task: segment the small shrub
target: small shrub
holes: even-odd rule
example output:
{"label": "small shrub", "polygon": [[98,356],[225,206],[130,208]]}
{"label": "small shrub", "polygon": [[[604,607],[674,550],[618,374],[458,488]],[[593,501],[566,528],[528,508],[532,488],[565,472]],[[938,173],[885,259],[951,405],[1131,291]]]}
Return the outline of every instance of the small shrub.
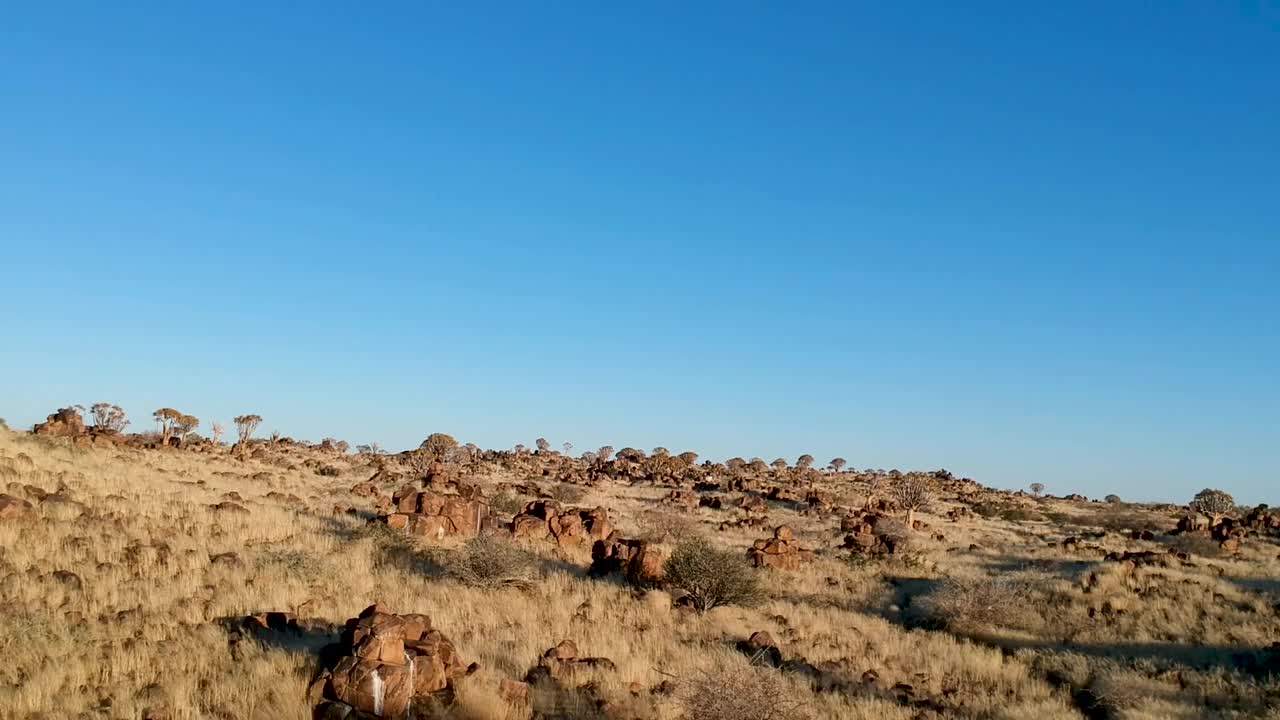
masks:
{"label": "small shrub", "polygon": [[1044,516],[1034,511],[1020,507],[1012,507],[1003,509],[999,512],[999,516],[1006,521],[1017,522],[1031,522],[1045,520]]}
{"label": "small shrub", "polygon": [[1109,504],[1121,504],[1123,501],[1121,497],[1114,494],[1110,494],[1104,497],[1104,501]]}
{"label": "small shrub", "polygon": [[1189,554],[1206,558],[1220,558],[1225,554],[1217,541],[1207,536],[1185,533],[1173,537],[1169,544],[1170,549],[1179,552],[1184,552]]}
{"label": "small shrub", "polygon": [[673,586],[686,591],[694,608],[703,613],[722,605],[754,605],[763,598],[757,575],[741,555],[714,547],[708,540],[694,536],[681,541],[664,564],[666,580]]}
{"label": "small shrub", "polygon": [[800,704],[776,670],[758,668],[748,672],[703,673],[684,684],[679,697],[687,718],[702,720],[782,720],[800,717]]}
{"label": "small shrub", "polygon": [[509,492],[502,492],[495,495],[490,501],[490,506],[499,512],[513,515],[522,511],[526,502],[519,497]]}
{"label": "small shrub", "polygon": [[573,505],[582,502],[586,495],[586,491],[582,488],[574,484],[558,484],[551,488],[548,494],[555,500],[566,505]]}
{"label": "small shrub", "polygon": [[317,474],[323,477],[338,477],[341,473],[340,469],[331,465],[323,465],[316,470]]}
{"label": "small shrub", "polygon": [[940,587],[921,601],[925,617],[940,626],[954,631],[969,632],[1001,627],[1024,629],[1035,627],[1039,620],[1034,603],[1030,602],[1031,589],[1026,582],[1006,577],[956,578],[945,579]]}
{"label": "small shrub", "polygon": [[650,543],[659,544],[671,542],[677,544],[696,535],[698,528],[697,521],[687,515],[683,515],[675,512],[667,512],[651,510],[642,513],[638,520],[638,537]]}
{"label": "small shrub", "polygon": [[973,512],[985,518],[992,518],[998,516],[1002,510],[998,506],[988,503],[984,503],[973,506]]}
{"label": "small shrub", "polygon": [[470,586],[490,589],[507,586],[526,587],[531,585],[535,575],[536,557],[518,547],[498,539],[481,536],[468,541],[463,547],[452,553],[445,562],[449,575]]}

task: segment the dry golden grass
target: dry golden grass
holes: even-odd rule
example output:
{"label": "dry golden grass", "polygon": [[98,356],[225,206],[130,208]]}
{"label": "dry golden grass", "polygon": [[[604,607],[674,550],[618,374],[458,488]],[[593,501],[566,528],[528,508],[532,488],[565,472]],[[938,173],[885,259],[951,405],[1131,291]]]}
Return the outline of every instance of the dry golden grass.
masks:
{"label": "dry golden grass", "polygon": [[[318,648],[337,634],[318,631],[276,642],[244,641],[233,654],[220,619],[269,610],[299,610],[306,618],[335,627],[377,600],[400,612],[425,612],[481,670],[460,683],[457,702],[444,716],[466,720],[527,718],[527,710],[507,706],[496,691],[502,678],[522,678],[545,649],[568,637],[587,655],[609,657],[618,667],[595,677],[615,716],[672,720],[686,716],[682,695],[646,692],[665,681],[688,687],[715,677],[743,678],[760,671],[733,645],[757,630],[768,630],[789,658],[832,667],[845,682],[828,689],[796,665],[769,671],[795,718],[910,718],[926,711],[956,717],[1050,720],[1083,717],[1082,690],[1115,717],[1256,717],[1270,711],[1276,687],[1236,672],[1227,655],[1264,648],[1280,636],[1272,584],[1280,575],[1275,546],[1255,540],[1239,558],[1133,570],[1066,553],[1057,542],[1078,527],[977,518],[947,524],[938,515],[953,505],[944,498],[924,518],[947,537],[921,540],[917,561],[852,564],[838,550],[838,516],[804,514],[777,504],[769,517],[792,525],[803,543],[828,550],[802,572],[762,571],[767,597],[757,608],[721,607],[701,616],[674,609],[668,592],[637,592],[614,580],[586,578],[587,548],[566,551],[534,544],[532,577],[510,586],[477,587],[452,577],[446,567],[460,543],[431,548],[350,515],[332,515],[334,502],[361,504],[348,489],[374,472],[353,457],[314,460],[304,451],[281,447],[256,460],[176,451],[81,450],[0,429],[0,488],[31,484],[64,496],[37,504],[37,520],[0,524],[0,718],[141,718],[146,709],[166,708],[172,718],[298,719],[311,717],[305,696]],[[1034,627],[989,626],[959,634],[920,626],[916,607],[948,577],[986,577],[1017,572],[1032,588],[1027,599],[1045,611]],[[606,484],[585,489],[581,505],[605,505],[628,534],[705,534],[724,547],[743,550],[763,531],[715,528],[737,510],[675,511],[659,503],[667,488]],[[231,492],[248,514],[210,510]],[[912,685],[915,701],[901,701],[888,689],[901,682]],[[301,507],[265,498],[272,491],[301,496]],[[489,467],[481,484],[517,480]],[[1144,545],[1110,536],[1098,542],[1129,549]],[[1051,512],[1075,512],[1071,504],[1038,501]],[[240,563],[211,563],[212,555],[237,553]],[[833,486],[842,496],[856,496],[867,488]],[[318,475],[321,466],[338,467],[337,478]],[[636,698],[627,688],[634,681],[647,689]],[[880,678],[873,686],[861,682],[868,670]]]}

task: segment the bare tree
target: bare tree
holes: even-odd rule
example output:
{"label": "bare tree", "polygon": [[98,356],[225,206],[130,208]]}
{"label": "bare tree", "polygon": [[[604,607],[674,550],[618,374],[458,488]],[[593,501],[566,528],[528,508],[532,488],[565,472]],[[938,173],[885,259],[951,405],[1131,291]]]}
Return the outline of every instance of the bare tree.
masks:
{"label": "bare tree", "polygon": [[830,461],[829,466],[834,472],[839,473],[846,466],[847,462],[843,457],[836,457]]}
{"label": "bare tree", "polygon": [[1030,489],[1034,496],[1039,497],[1043,492],[1045,488],[1044,484],[1039,482],[1034,482],[1029,485],[1029,489]]}
{"label": "bare tree", "polygon": [[129,422],[124,410],[118,405],[103,402],[99,402],[90,407],[95,427],[101,430],[118,433],[122,432]]}
{"label": "bare tree", "polygon": [[[261,423],[262,419],[259,415],[253,414],[248,414],[235,417],[233,422],[236,424],[238,435],[238,441],[236,446],[242,453],[247,449],[247,445],[254,432]],[[278,433],[273,433],[273,443],[278,440]]]}
{"label": "bare tree", "polygon": [[213,445],[216,447],[220,445],[221,438],[225,431],[224,426],[218,422],[213,422],[211,426],[211,433]]}
{"label": "bare tree", "polygon": [[564,456],[570,456],[572,452],[574,446],[571,442],[565,441],[567,442],[562,443],[562,448]]}
{"label": "bare tree", "polygon": [[909,530],[914,528],[915,513],[919,510],[927,507],[931,499],[931,495],[929,485],[925,479],[918,476],[910,475],[898,481],[894,488],[894,495],[898,503],[906,512],[906,524]]}

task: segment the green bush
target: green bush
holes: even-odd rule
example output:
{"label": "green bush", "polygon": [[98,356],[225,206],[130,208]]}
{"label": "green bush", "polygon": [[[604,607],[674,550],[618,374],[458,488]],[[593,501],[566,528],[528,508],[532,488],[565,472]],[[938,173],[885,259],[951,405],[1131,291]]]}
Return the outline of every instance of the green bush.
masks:
{"label": "green bush", "polygon": [[744,558],[736,553],[719,549],[702,537],[689,537],[680,542],[664,565],[666,581],[674,587],[685,590],[694,608],[702,614],[720,605],[752,606],[764,598],[757,575]]}

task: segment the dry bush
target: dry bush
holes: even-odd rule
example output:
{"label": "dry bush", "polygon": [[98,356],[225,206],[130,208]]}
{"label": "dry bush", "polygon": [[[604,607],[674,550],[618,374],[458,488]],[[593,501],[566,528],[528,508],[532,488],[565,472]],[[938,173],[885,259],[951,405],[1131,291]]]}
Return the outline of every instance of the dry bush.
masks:
{"label": "dry bush", "polygon": [[560,483],[552,487],[548,492],[552,499],[567,505],[573,505],[582,502],[586,496],[586,491],[582,488],[576,485]]}
{"label": "dry bush", "polygon": [[781,720],[802,717],[800,704],[789,690],[778,671],[764,668],[756,668],[751,671],[739,672],[701,673],[683,685],[680,700],[688,718],[700,720]]}
{"label": "dry bush", "polygon": [[510,586],[529,587],[536,577],[537,558],[530,553],[508,542],[494,538],[482,536],[468,541],[464,546],[450,554],[444,563],[450,575],[467,585],[480,588],[494,588]]}
{"label": "dry bush", "polygon": [[1096,526],[1108,531],[1119,532],[1131,530],[1149,530],[1153,532],[1161,532],[1167,529],[1158,519],[1147,513],[1118,506],[1109,506],[1099,510],[1091,516],[1078,520],[1075,524],[1087,526]]}
{"label": "dry bush", "polygon": [[1225,554],[1217,540],[1201,535],[1185,533],[1173,537],[1169,542],[1169,548],[1176,551],[1190,554],[1190,555],[1213,559],[1220,558]]}
{"label": "dry bush", "polygon": [[763,595],[757,575],[744,558],[735,552],[719,549],[703,538],[691,537],[680,542],[667,560],[664,566],[666,580],[674,587],[684,590],[695,609],[703,613],[722,605],[735,605],[750,606],[762,601]]}
{"label": "dry bush", "polygon": [[655,544],[670,543],[678,543],[698,535],[698,522],[690,516],[674,512],[668,512],[653,510],[648,510],[641,513],[637,522],[637,529],[639,538]]}
{"label": "dry bush", "polygon": [[522,511],[526,503],[523,499],[509,492],[501,492],[490,498],[490,506],[494,509],[502,513],[512,515],[516,514]]}
{"label": "dry bush", "polygon": [[983,632],[997,628],[1026,629],[1037,627],[1040,623],[1029,583],[1019,579],[1000,576],[984,576],[976,578],[964,578],[954,577],[944,580],[939,587],[921,601],[920,609],[925,617],[937,625],[957,632]]}

